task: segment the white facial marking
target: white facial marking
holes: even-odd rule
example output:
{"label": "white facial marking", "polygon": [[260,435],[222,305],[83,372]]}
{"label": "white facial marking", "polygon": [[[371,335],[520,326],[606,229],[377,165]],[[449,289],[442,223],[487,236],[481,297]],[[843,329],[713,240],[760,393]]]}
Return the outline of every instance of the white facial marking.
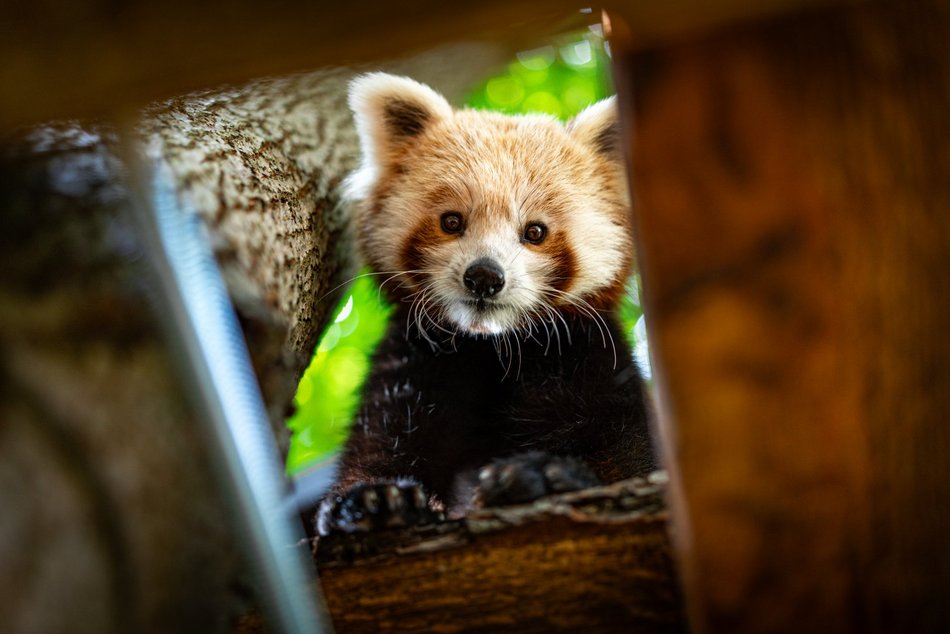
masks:
{"label": "white facial marking", "polygon": [[[517,328],[524,307],[524,299],[519,289],[523,284],[524,273],[518,259],[523,248],[508,222],[486,223],[472,222],[466,230],[465,235],[443,248],[448,264],[434,273],[436,293],[445,311],[445,317],[456,326],[464,331],[476,334],[498,334]],[[464,273],[475,261],[489,259],[503,271],[504,284],[498,292],[489,298],[480,298],[465,286]]]}

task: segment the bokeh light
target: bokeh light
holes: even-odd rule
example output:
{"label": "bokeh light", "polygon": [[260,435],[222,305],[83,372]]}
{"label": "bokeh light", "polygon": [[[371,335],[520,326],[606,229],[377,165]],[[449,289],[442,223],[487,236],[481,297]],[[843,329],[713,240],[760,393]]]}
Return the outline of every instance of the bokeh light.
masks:
{"label": "bokeh light", "polygon": [[550,45],[528,51],[521,52],[516,55],[517,65],[529,71],[535,71],[546,70],[555,62],[556,56],[556,51],[554,47]]}
{"label": "bokeh light", "polygon": [[523,101],[522,108],[525,112],[534,112],[550,114],[556,117],[562,117],[563,109],[562,101],[549,92],[545,91],[538,91],[532,93]]}
{"label": "bokeh light", "polygon": [[594,55],[594,51],[589,38],[585,38],[562,46],[559,52],[562,59],[569,65],[573,67],[595,67],[597,63]]}
{"label": "bokeh light", "polygon": [[500,108],[504,108],[509,109],[517,107],[523,99],[525,91],[523,82],[514,77],[499,77],[491,80],[487,83],[485,90],[486,95],[490,103]]}

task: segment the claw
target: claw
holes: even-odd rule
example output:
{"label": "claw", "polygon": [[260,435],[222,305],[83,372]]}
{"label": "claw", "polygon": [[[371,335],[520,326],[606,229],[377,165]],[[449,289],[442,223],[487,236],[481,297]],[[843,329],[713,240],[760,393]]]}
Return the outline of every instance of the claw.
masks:
{"label": "claw", "polygon": [[509,486],[514,482],[517,477],[519,468],[513,464],[507,464],[497,471],[497,483],[504,487]]}
{"label": "claw", "polygon": [[499,459],[479,471],[479,493],[476,498],[485,506],[496,506],[529,502],[540,497],[554,493],[566,492],[597,485],[599,481],[584,463],[570,457],[557,456],[540,452],[530,452],[506,458]]}
{"label": "claw", "polygon": [[424,510],[428,508],[427,496],[421,487],[417,486],[413,486],[411,490],[412,497],[415,508],[419,510]]}
{"label": "claw", "polygon": [[374,515],[379,512],[379,503],[380,501],[379,496],[375,489],[371,488],[366,488],[362,494],[362,502],[365,509],[368,513]]}
{"label": "claw", "polygon": [[387,485],[384,490],[383,493],[386,506],[390,513],[397,514],[403,510],[405,505],[403,496],[400,488],[395,485]]}
{"label": "claw", "polygon": [[368,531],[380,528],[409,526],[441,521],[445,517],[429,508],[428,495],[422,486],[412,480],[401,480],[396,483],[375,482],[357,484],[344,494],[335,494],[325,499],[320,505],[316,526],[319,535],[326,535],[332,532],[342,532],[347,533]]}

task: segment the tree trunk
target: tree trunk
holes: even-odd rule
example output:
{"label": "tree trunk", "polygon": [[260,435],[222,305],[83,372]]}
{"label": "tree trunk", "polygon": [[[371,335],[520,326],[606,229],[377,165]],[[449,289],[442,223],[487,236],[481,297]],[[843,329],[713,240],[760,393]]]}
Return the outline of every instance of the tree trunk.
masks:
{"label": "tree trunk", "polygon": [[[0,151],[0,206],[4,211],[4,231],[0,239],[0,504],[0,619],[6,631],[166,632],[227,630],[248,605],[249,589],[236,541],[231,510],[222,498],[207,431],[189,401],[150,303],[157,294],[149,285],[151,267],[129,213],[129,200],[113,129],[97,124],[61,123],[7,137]],[[186,97],[153,107],[137,128],[149,156],[169,164],[180,187],[206,223],[240,316],[275,428],[280,430],[297,378],[306,365],[351,255],[336,187],[358,157],[355,136],[345,104],[347,71],[329,71],[258,82],[247,86]],[[397,65],[395,70],[409,72],[454,96],[501,58],[497,49],[458,46]]]}

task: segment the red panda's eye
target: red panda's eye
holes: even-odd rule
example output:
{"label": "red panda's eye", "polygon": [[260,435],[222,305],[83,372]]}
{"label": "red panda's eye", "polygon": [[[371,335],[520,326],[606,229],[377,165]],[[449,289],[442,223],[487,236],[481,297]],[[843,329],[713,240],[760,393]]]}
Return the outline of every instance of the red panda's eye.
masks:
{"label": "red panda's eye", "polygon": [[450,211],[442,214],[441,219],[441,229],[447,233],[452,234],[461,232],[463,228],[463,222],[461,214],[457,212]]}
{"label": "red panda's eye", "polygon": [[545,238],[547,231],[546,227],[540,223],[532,223],[526,227],[523,236],[524,240],[533,244],[539,244]]}

